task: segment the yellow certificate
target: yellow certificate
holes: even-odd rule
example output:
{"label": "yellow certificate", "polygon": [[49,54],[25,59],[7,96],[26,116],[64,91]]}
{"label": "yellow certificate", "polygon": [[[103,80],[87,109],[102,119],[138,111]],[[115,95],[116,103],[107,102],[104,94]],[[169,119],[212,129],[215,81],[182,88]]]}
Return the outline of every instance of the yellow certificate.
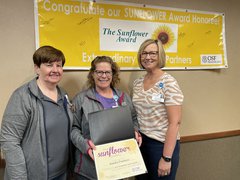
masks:
{"label": "yellow certificate", "polygon": [[97,174],[99,180],[107,180],[120,179],[129,177],[145,173],[147,172],[146,167],[145,165],[137,143],[135,139],[131,138],[133,139],[130,139],[99,145],[96,146],[96,150],[93,151],[94,155]]}

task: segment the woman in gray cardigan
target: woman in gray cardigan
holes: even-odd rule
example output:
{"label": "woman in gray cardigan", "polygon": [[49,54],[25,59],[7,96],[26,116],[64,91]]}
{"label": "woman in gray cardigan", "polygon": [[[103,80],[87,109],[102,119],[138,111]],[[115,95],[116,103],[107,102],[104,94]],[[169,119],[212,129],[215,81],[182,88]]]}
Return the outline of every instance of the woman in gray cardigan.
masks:
{"label": "woman in gray cardigan", "polygon": [[92,151],[95,147],[92,141],[91,141],[89,128],[88,115],[89,113],[118,106],[128,105],[131,109],[133,124],[134,124],[136,140],[141,144],[141,138],[138,133],[138,124],[135,111],[132,104],[130,97],[126,94],[115,88],[115,86],[119,81],[119,69],[117,65],[110,57],[104,56],[98,56],[93,60],[91,64],[91,68],[88,75],[88,83],[89,87],[88,89],[77,94],[73,100],[74,108],[75,109],[73,127],[71,135],[72,141],[76,147],[75,158],[75,166],[74,171],[77,175],[76,179],[97,179],[96,171]]}
{"label": "woman in gray cardigan", "polygon": [[37,77],[15,90],[10,99],[5,110],[3,117],[0,137],[1,147],[3,151],[6,163],[5,174],[4,179],[31,180],[46,180],[51,179],[66,180],[67,178],[68,164],[70,159],[69,156],[71,150],[70,145],[70,136],[72,121],[72,117],[66,93],[57,85],[62,78],[63,70],[63,66],[65,62],[65,57],[61,51],[50,46],[44,46],[36,50],[33,56],[34,66]]}

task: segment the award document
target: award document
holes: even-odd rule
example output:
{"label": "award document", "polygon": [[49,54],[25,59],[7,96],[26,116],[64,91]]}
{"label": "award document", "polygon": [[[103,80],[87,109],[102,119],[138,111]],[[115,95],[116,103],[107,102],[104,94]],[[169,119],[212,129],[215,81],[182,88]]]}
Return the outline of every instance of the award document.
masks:
{"label": "award document", "polygon": [[99,145],[96,146],[96,150],[93,151],[94,155],[97,174],[99,180],[109,180],[120,179],[146,173],[147,171],[139,148],[137,143],[135,139],[131,138],[132,139],[123,140],[105,144]]}

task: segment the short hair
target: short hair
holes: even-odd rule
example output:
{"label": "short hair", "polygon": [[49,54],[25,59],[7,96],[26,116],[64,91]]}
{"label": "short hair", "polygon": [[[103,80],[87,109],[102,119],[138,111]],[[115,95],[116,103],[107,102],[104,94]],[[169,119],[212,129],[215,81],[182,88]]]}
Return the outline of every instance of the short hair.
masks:
{"label": "short hair", "polygon": [[87,83],[90,88],[91,88],[95,87],[95,83],[94,81],[93,74],[96,69],[96,65],[99,63],[105,62],[110,64],[111,65],[112,75],[112,81],[110,85],[113,89],[116,85],[116,84],[120,82],[119,73],[120,70],[119,67],[116,62],[113,61],[111,57],[107,56],[97,56],[91,63],[91,67],[88,74],[88,79]]}
{"label": "short hair", "polygon": [[141,44],[139,49],[138,52],[137,57],[139,66],[141,69],[145,69],[144,68],[141,63],[141,55],[144,50],[148,45],[152,44],[156,44],[158,48],[158,57],[160,68],[163,68],[165,66],[166,58],[165,52],[161,41],[157,39],[158,40],[152,39],[148,39],[146,40]]}
{"label": "short hair", "polygon": [[62,51],[55,48],[51,46],[43,46],[39,48],[38,48],[33,55],[33,61],[36,66],[40,67],[41,64],[45,63],[49,63],[62,61],[62,66],[64,66],[65,62],[65,57]]}

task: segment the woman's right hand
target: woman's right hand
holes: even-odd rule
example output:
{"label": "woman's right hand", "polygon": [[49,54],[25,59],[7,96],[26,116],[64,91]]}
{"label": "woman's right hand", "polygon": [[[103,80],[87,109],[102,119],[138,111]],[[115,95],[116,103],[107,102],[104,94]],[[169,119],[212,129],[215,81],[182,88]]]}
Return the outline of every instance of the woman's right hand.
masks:
{"label": "woman's right hand", "polygon": [[96,148],[93,142],[91,141],[93,140],[88,140],[88,145],[89,147],[87,151],[88,155],[90,156],[93,161],[94,159],[93,150],[96,150]]}
{"label": "woman's right hand", "polygon": [[141,146],[142,142],[142,138],[141,134],[137,131],[135,131],[135,138],[137,142],[139,147]]}

